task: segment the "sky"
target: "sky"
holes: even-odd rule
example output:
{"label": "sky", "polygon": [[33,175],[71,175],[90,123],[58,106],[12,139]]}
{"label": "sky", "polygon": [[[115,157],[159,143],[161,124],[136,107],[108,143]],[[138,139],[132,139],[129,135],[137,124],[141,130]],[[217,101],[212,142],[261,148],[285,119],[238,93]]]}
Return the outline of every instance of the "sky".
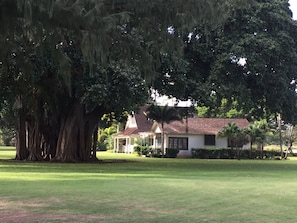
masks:
{"label": "sky", "polygon": [[291,10],[293,13],[293,19],[296,20],[297,20],[297,0],[289,0]]}

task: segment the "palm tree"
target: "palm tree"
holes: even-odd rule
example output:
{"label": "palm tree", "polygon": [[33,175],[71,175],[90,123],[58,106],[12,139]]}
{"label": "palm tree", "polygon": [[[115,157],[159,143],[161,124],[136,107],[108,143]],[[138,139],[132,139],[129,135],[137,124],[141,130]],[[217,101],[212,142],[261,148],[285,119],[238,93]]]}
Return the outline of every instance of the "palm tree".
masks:
{"label": "palm tree", "polygon": [[163,106],[159,106],[152,104],[153,105],[149,106],[146,112],[147,117],[151,119],[160,124],[161,124],[161,146],[162,156],[163,158],[165,153],[164,142],[164,124],[166,123],[168,124],[173,121],[180,120],[181,120],[181,117],[178,112],[174,107],[168,107],[168,105]]}
{"label": "palm tree", "polygon": [[261,137],[262,133],[261,129],[255,124],[257,123],[252,123],[254,124],[250,124],[248,128],[245,129],[245,133],[249,136],[250,142],[250,158],[252,158],[252,152],[253,148],[252,148],[254,143],[256,142],[259,137]]}
{"label": "palm tree", "polygon": [[231,122],[224,126],[222,130],[218,132],[218,137],[226,137],[230,140],[231,144],[231,151],[233,151],[233,149],[234,145],[235,145],[237,153],[237,158],[240,159],[239,148],[241,146],[246,142],[246,136],[242,130],[236,125],[236,123]]}
{"label": "palm tree", "polygon": [[113,125],[100,131],[100,134],[98,138],[98,141],[103,144],[106,145],[106,149],[108,150],[112,148],[113,140],[112,135],[116,133],[117,131],[116,126],[114,123]]}
{"label": "palm tree", "polygon": [[261,131],[261,132],[256,139],[256,141],[260,146],[260,157],[263,158],[263,155],[264,143],[266,139],[267,132],[269,131],[269,126],[266,120],[262,119],[264,120],[257,121],[256,124]]}
{"label": "palm tree", "polygon": [[231,149],[232,151],[235,144],[236,138],[240,131],[240,128],[235,124],[237,123],[230,122],[225,126],[224,126],[222,130],[218,132],[218,137],[227,137],[230,141],[231,147]]}
{"label": "palm tree", "polygon": [[250,156],[251,158],[253,142],[254,143],[256,143],[259,145],[260,149],[260,156],[262,159],[263,153],[263,145],[266,137],[266,133],[268,129],[268,125],[266,121],[264,120],[260,120],[262,121],[257,121],[249,125],[249,126],[246,130],[245,128],[245,133],[249,136],[250,140]]}

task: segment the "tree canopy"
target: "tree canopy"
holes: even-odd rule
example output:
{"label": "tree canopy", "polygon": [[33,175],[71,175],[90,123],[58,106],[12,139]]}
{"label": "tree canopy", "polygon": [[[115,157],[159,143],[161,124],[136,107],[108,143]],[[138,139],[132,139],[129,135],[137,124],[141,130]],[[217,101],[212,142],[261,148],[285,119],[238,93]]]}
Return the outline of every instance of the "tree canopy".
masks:
{"label": "tree canopy", "polygon": [[185,99],[191,99],[200,106],[205,106],[213,113],[219,114],[222,110],[217,108],[225,107],[236,110],[245,115],[250,119],[266,118],[281,112],[283,119],[287,122],[296,123],[296,111],[297,43],[296,33],[297,29],[296,22],[292,20],[292,15],[287,0],[257,0],[247,8],[234,9],[223,26],[205,33],[204,24],[197,24],[191,33],[184,37],[185,47],[185,58],[174,59],[173,55],[168,55],[166,65],[161,71],[162,75],[155,82],[161,93],[166,93],[175,97]]}
{"label": "tree canopy", "polygon": [[2,0],[0,4],[0,44],[1,48],[0,57],[0,107],[14,112],[9,113],[1,112],[13,116],[17,130],[17,150],[16,159],[40,160],[47,159],[53,159],[57,161],[89,161],[96,158],[96,152],[92,143],[93,133],[96,129],[99,118],[106,114],[118,117],[125,111],[129,111],[147,101],[152,78],[156,76],[166,54],[180,55],[183,48],[183,41],[181,37],[187,34],[194,23],[204,24],[207,29],[220,25],[234,5],[248,1],[242,0],[227,0],[223,1],[209,0],[198,0],[186,2],[179,0],[171,1],[153,0],[113,0],[58,0],[54,1],[42,0],[38,1],[30,0]]}
{"label": "tree canopy", "polygon": [[295,124],[296,110],[297,34],[296,21],[292,20],[287,0],[228,0],[222,1],[210,0],[176,1],[148,0],[58,0],[54,1],[42,0],[2,0],[0,4],[0,84],[0,114],[15,124],[17,131],[17,159],[41,160],[50,158],[60,161],[88,161],[96,158],[96,150],[92,145],[99,119],[105,114],[115,117],[122,117],[124,111],[129,111],[145,103],[149,97],[149,89],[152,87],[162,93],[182,99],[190,99],[199,105],[208,107],[214,113],[221,111],[222,104],[253,119],[280,113],[285,121]]}

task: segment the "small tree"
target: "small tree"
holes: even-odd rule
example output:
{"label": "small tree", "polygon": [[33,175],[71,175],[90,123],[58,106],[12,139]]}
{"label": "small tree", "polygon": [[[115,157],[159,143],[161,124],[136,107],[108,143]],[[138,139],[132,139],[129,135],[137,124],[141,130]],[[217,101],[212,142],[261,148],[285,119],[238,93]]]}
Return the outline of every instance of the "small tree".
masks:
{"label": "small tree", "polygon": [[163,158],[165,153],[164,142],[164,124],[166,123],[168,124],[173,121],[180,120],[181,120],[181,117],[178,112],[174,107],[168,107],[168,105],[162,106],[157,106],[153,104],[152,105],[148,107],[146,115],[147,115],[147,117],[157,122],[157,123],[161,124],[161,146],[162,156]]}
{"label": "small tree", "polygon": [[0,145],[3,145],[8,146],[12,145],[13,138],[15,137],[15,131],[13,129],[4,127],[0,129]]}
{"label": "small tree", "polygon": [[99,135],[98,138],[99,143],[103,144],[105,145],[107,150],[109,150],[113,148],[113,140],[112,135],[113,135],[117,132],[116,125],[114,124],[109,127],[101,130]]}
{"label": "small tree", "polygon": [[244,131],[237,126],[236,123],[231,122],[224,126],[222,130],[218,132],[218,137],[226,137],[230,140],[231,144],[231,149],[232,151],[235,145],[237,156],[237,158],[240,159],[240,152],[239,148],[243,147],[242,146],[248,142],[248,140],[247,136]]}
{"label": "small tree", "polygon": [[237,136],[237,135],[240,131],[240,129],[235,123],[231,122],[230,122],[225,126],[224,126],[222,130],[218,132],[218,137],[227,137],[230,141],[231,146],[231,150],[233,150],[235,144],[235,140]]}
{"label": "small tree", "polygon": [[235,145],[237,153],[237,155],[238,161],[240,158],[240,150],[243,146],[244,145],[248,143],[249,142],[249,138],[248,137],[245,133],[244,130],[240,129],[240,131],[237,135],[236,139],[235,140]]}
{"label": "small tree", "polygon": [[252,158],[252,148],[254,143],[257,143],[259,148],[260,148],[260,157],[263,158],[263,152],[264,142],[266,138],[266,134],[268,130],[268,123],[265,121],[267,120],[259,120],[261,121],[256,121],[253,123],[249,125],[249,127],[244,130],[247,135],[248,135],[250,142],[250,158]]}
{"label": "small tree", "polygon": [[295,142],[297,138],[297,136],[296,127],[292,125],[288,124],[289,125],[286,125],[285,135],[286,145],[287,147],[285,155],[284,153],[284,158],[286,159],[288,155],[288,151],[289,152],[294,155],[296,155],[293,152],[292,148],[293,144],[293,142]]}

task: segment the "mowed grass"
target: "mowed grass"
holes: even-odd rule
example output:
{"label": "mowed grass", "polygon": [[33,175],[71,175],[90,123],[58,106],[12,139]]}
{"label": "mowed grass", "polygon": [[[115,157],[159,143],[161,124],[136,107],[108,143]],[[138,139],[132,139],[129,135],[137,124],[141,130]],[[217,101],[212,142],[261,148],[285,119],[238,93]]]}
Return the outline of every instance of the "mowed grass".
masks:
{"label": "mowed grass", "polygon": [[[218,160],[141,158],[134,155],[102,153],[97,154],[102,163],[81,163],[77,164],[63,163],[47,163],[19,162],[7,160],[14,157],[15,152],[8,148],[0,147],[0,202],[0,222],[163,222],[270,222],[296,222],[297,218],[295,214],[297,206],[297,160],[292,158],[288,160]],[[9,214],[16,217],[9,219]]]}

